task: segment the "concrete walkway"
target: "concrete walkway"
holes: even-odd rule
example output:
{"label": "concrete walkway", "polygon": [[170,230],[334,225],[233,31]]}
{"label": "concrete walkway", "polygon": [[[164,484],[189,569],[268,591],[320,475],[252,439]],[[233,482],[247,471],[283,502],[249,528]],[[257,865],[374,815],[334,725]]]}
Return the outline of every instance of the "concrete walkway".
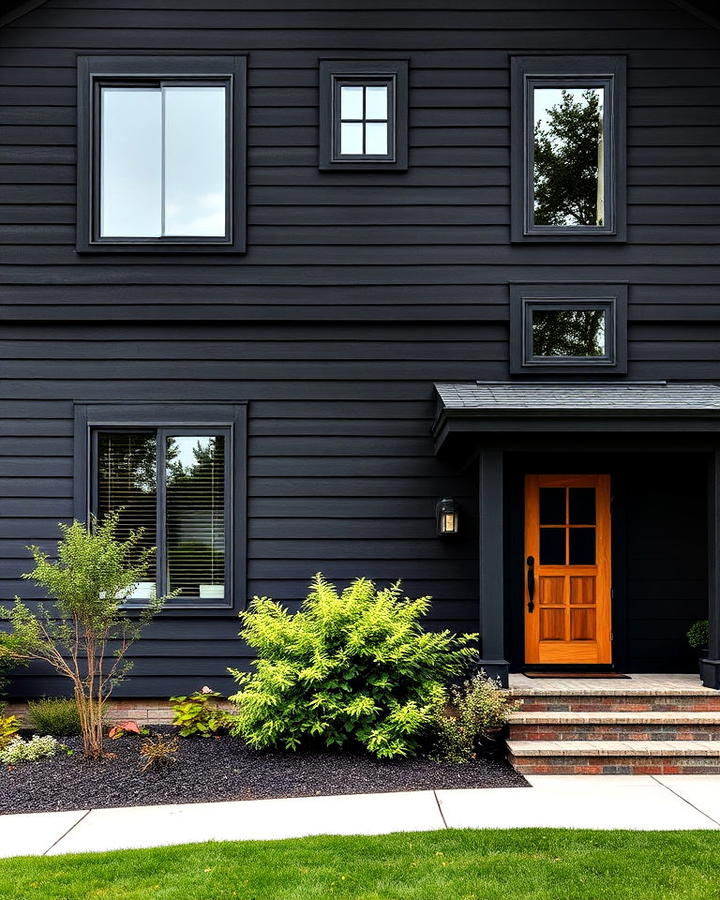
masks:
{"label": "concrete walkway", "polygon": [[720,776],[529,776],[530,788],[447,790],[121,808],[0,816],[0,856],[39,855],[104,851],[209,841],[281,839],[321,834],[372,834],[466,828],[566,827],[573,828],[659,830],[720,829]]}

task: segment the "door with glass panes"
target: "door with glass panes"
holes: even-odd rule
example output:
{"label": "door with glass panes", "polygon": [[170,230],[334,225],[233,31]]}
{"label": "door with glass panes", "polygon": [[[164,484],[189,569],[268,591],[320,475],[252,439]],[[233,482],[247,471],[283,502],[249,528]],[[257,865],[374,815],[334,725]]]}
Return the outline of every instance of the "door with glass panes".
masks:
{"label": "door with glass panes", "polygon": [[527,475],[525,482],[525,662],[529,664],[606,664],[612,662],[611,641],[611,548],[610,475]]}

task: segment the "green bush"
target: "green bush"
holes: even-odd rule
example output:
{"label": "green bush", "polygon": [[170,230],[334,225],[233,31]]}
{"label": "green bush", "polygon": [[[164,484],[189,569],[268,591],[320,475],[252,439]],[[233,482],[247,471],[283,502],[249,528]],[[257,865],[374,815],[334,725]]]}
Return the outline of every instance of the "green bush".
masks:
{"label": "green bush", "polygon": [[188,696],[170,697],[170,703],[174,716],[172,724],[179,728],[179,735],[183,737],[198,735],[209,738],[223,727],[223,716],[222,711],[218,710],[215,701],[222,695],[208,688],[204,688]]}
{"label": "green bush", "polygon": [[282,747],[293,750],[313,742],[329,747],[360,745],[380,758],[407,756],[418,752],[446,681],[459,673],[474,651],[469,645],[477,636],[425,631],[419,621],[429,610],[430,598],[403,599],[399,582],[379,591],[371,580],[358,578],[340,594],[317,573],[299,612],[293,615],[269,598],[254,598],[248,610],[240,615],[243,625],[241,637],[258,652],[253,674],[229,670],[242,689],[230,699],[236,706],[236,714],[228,720],[231,733],[242,736],[252,748]]}
{"label": "green bush", "polygon": [[502,689],[500,682],[491,679],[481,672],[459,686],[454,686],[437,706],[434,727],[435,734],[432,756],[448,762],[463,762],[475,758],[480,738],[506,724],[510,713],[520,708],[522,701],[513,701],[508,691]]}
{"label": "green bush", "polygon": [[42,736],[35,735],[28,742],[19,737],[15,738],[4,750],[0,751],[0,763],[7,765],[15,765],[22,762],[30,762],[45,758],[53,758],[59,750],[66,748],[50,735]]}
{"label": "green bush", "polygon": [[72,698],[44,698],[36,701],[30,701],[27,708],[29,721],[34,731],[41,735],[49,735],[57,737],[80,735],[81,729],[80,719],[76,703]]}
{"label": "green bush", "polygon": [[687,633],[687,638],[689,646],[696,650],[701,650],[707,648],[709,643],[709,620],[699,620],[691,626]]}

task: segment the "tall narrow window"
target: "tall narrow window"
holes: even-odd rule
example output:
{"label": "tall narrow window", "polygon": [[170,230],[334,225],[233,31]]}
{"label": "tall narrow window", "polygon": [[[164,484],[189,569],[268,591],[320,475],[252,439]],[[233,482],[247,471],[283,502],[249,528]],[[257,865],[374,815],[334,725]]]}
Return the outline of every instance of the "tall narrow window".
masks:
{"label": "tall narrow window", "polygon": [[625,224],[625,65],[623,59],[604,57],[519,57],[513,59],[512,212],[512,240],[624,240]]}
{"label": "tall narrow window", "polygon": [[124,540],[132,530],[142,529],[141,548],[157,547],[146,581],[138,583],[132,599],[141,602],[149,598],[154,589],[159,594],[178,592],[175,602],[197,602],[210,604],[224,604],[227,567],[226,498],[228,494],[227,433],[181,433],[172,429],[163,428],[143,431],[117,430],[96,432],[96,478],[95,512],[100,518],[113,510],[119,514],[118,536]]}
{"label": "tall narrow window", "polygon": [[323,61],[320,68],[320,168],[379,169],[407,169],[407,62]]}
{"label": "tall narrow window", "polygon": [[240,57],[81,57],[78,64],[78,250],[86,251],[94,249],[161,252],[180,244],[183,249],[244,250],[245,192],[245,60]]}

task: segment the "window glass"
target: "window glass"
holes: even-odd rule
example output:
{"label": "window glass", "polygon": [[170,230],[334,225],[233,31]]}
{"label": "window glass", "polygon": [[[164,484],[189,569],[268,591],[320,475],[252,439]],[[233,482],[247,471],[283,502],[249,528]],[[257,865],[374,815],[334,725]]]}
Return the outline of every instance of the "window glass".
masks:
{"label": "window glass", "polygon": [[171,236],[223,236],[226,231],[226,143],[225,138],[226,92],[224,86],[168,86],[163,89],[164,97],[164,134],[165,156],[164,181],[165,197],[164,234]]}
{"label": "window glass", "polygon": [[[148,599],[154,589],[159,593],[180,591],[176,600],[222,601],[225,596],[226,472],[224,435],[169,435],[164,431],[153,430],[144,432],[115,431],[97,433],[97,490],[96,513],[99,519],[111,511],[119,511],[118,537],[123,541],[132,530],[143,529],[141,548],[156,548],[146,580],[138,584],[132,598],[138,600]],[[163,445],[165,461],[159,491],[158,481]],[[158,515],[165,526],[161,533],[157,526]]]}
{"label": "window glass", "polygon": [[157,237],[161,236],[162,136],[162,100],[160,90],[153,89],[104,87],[101,96],[101,128],[100,189],[101,193],[100,226],[101,235],[105,237]]}
{"label": "window glass", "polygon": [[533,186],[533,212],[535,225],[552,226],[605,226],[605,89],[601,87],[535,87],[532,93],[534,139]]}
{"label": "window glass", "polygon": [[[132,433],[128,432],[107,432],[98,434],[97,516],[100,520],[110,511],[120,510],[117,534],[118,540],[126,540],[132,530],[144,529],[140,546],[145,549],[155,547],[157,538],[156,516],[157,512],[157,452],[155,432]],[[155,587],[156,573],[156,554],[152,555],[146,581],[139,583],[133,595],[133,599],[148,599]]]}
{"label": "window glass", "polygon": [[340,154],[358,156],[388,156],[388,85],[340,85]]}
{"label": "window glass", "polygon": [[101,92],[100,237],[148,238],[167,237],[223,237],[226,233],[226,88],[221,85],[170,85],[154,87],[123,88],[103,87]]}
{"label": "window glass", "polygon": [[225,493],[224,436],[174,436],[166,438],[166,526],[168,590],[181,590],[181,596],[218,600],[224,598],[225,548]]}
{"label": "window glass", "polygon": [[532,341],[532,356],[536,358],[584,358],[603,357],[607,355],[606,336],[606,309],[539,309],[532,309],[531,337]]}

